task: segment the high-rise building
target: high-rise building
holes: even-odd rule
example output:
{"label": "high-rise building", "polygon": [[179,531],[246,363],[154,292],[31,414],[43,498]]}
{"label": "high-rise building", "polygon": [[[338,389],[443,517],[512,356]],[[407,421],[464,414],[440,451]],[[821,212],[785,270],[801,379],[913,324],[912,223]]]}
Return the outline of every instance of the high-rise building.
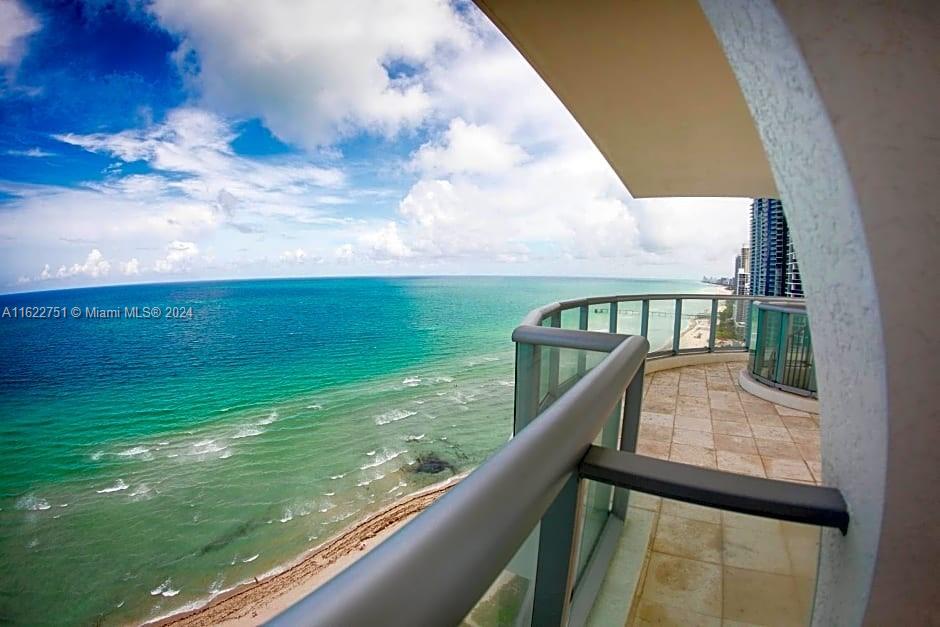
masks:
{"label": "high-rise building", "polygon": [[753,201],[751,209],[751,248],[749,293],[753,295],[799,297],[803,296],[802,284],[797,259],[788,228],[781,201],[777,199],[765,198],[758,198]]}
{"label": "high-rise building", "polygon": [[[745,295],[749,294],[750,258],[750,247],[742,244],[741,251],[735,258],[735,270],[732,276],[732,285],[735,295]],[[735,301],[733,304],[734,318],[736,324],[740,326],[745,325],[746,321],[747,307],[745,303],[741,301]]]}
{"label": "high-rise building", "polygon": [[788,237],[787,266],[785,296],[792,297],[804,297],[803,291],[801,277],[792,239]]}

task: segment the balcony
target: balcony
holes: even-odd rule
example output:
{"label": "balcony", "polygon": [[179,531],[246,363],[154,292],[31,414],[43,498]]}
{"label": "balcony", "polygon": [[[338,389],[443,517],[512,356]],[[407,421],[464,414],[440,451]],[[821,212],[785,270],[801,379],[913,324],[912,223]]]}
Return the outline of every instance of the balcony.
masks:
{"label": "balcony", "polygon": [[274,620],[277,625],[392,624],[536,625],[719,624],[724,620],[760,624],[800,625],[809,622],[821,526],[847,531],[850,520],[840,492],[820,485],[819,416],[775,406],[740,389],[736,377],[749,350],[750,318],[742,331],[732,321],[735,300],[752,312],[750,297],[691,295],[593,297],[548,305],[530,313],[512,335],[516,345],[514,436],[509,443],[433,505],[367,555]]}

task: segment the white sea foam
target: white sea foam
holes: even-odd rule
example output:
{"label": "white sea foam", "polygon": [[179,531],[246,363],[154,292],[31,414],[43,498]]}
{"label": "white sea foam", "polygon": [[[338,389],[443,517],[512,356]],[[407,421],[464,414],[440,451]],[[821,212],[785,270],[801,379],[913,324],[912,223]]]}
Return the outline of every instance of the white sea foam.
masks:
{"label": "white sea foam", "polygon": [[370,456],[370,457],[375,455],[377,451],[376,450],[372,450],[368,452],[367,451],[366,456]]}
{"label": "white sea foam", "polygon": [[32,494],[30,494],[22,497],[16,501],[15,507],[20,510],[37,511],[49,510],[51,506],[45,498],[38,497]]}
{"label": "white sea foam", "polygon": [[279,520],[281,523],[285,523],[293,519],[293,512],[291,508],[286,508],[282,516]]}
{"label": "white sea foam", "polygon": [[324,505],[320,507],[318,511],[321,513],[324,513],[333,509],[337,506],[331,502],[327,501]]}
{"label": "white sea foam", "polygon": [[132,492],[128,495],[135,500],[145,500],[150,498],[152,490],[149,486],[145,484],[141,484]]}
{"label": "white sea foam", "polygon": [[515,387],[515,383],[514,381],[504,380],[498,380],[498,385],[506,387],[511,387],[509,388]]}
{"label": "white sea foam", "polygon": [[130,458],[139,458],[143,460],[149,460],[153,459],[150,449],[144,446],[136,446],[116,453],[119,457]]}
{"label": "white sea foam", "polygon": [[330,478],[331,480],[335,480],[340,479],[346,476],[347,473],[343,473],[341,474],[335,475],[331,475]]}
{"label": "white sea foam", "polygon": [[257,559],[260,555],[261,554],[256,554],[248,558],[241,560],[243,564],[244,563],[249,563]]}
{"label": "white sea foam", "polygon": [[125,490],[129,487],[122,479],[118,479],[115,484],[109,487],[95,491],[100,494],[109,493]]}
{"label": "white sea foam", "polygon": [[306,406],[306,409],[309,409],[317,411],[322,409],[322,405],[318,404],[312,404]]}
{"label": "white sea foam", "polygon": [[331,492],[326,492],[322,494],[325,496],[335,496],[335,491],[329,491]]}
{"label": "white sea foam", "polygon": [[264,430],[260,428],[252,426],[246,426],[239,429],[239,430],[236,434],[232,436],[232,439],[241,439],[256,436],[264,433]]}
{"label": "white sea foam", "polygon": [[409,435],[405,437],[405,441],[408,442],[417,442],[422,440],[425,438],[425,434],[421,433],[423,434],[415,435]]}
{"label": "white sea foam", "polygon": [[[219,443],[214,439],[206,439],[193,444],[187,454],[193,456],[202,456],[214,453],[219,453],[224,451],[227,449],[227,445]],[[229,457],[231,453],[228,454],[223,457]]]}
{"label": "white sea foam", "polygon": [[158,587],[150,591],[151,596],[175,597],[181,590],[172,588],[171,579],[168,578]]}
{"label": "white sea foam", "polygon": [[421,383],[422,379],[418,377],[408,377],[402,381],[402,384],[409,387],[413,387],[417,386]]}
{"label": "white sea foam", "polygon": [[356,514],[360,510],[356,510],[340,515],[334,517],[329,520],[330,523],[337,523],[350,518]]}
{"label": "white sea foam", "polygon": [[398,409],[394,409],[379,415],[375,417],[375,423],[380,426],[385,425],[408,418],[417,414],[417,412],[408,410]]}
{"label": "white sea foam", "polygon": [[428,380],[433,384],[446,383],[450,383],[454,381],[453,377],[445,376],[435,376]]}
{"label": "white sea foam", "polygon": [[260,420],[255,425],[262,426],[268,425],[278,420],[279,416],[277,410],[272,410],[267,417]]}
{"label": "white sea foam", "polygon": [[[364,487],[369,485],[373,482],[370,480],[359,480],[361,481],[357,482],[356,487]],[[326,511],[321,509],[320,511]]]}
{"label": "white sea foam", "polygon": [[102,457],[104,453],[104,452],[99,450],[99,451],[94,452],[91,456],[91,460],[94,461],[99,461]]}
{"label": "white sea foam", "polygon": [[219,457],[217,458],[220,459],[227,459],[232,456],[233,453],[231,449],[225,448]]}
{"label": "white sea foam", "polygon": [[377,467],[395,459],[407,451],[405,450],[391,452],[386,449],[383,453],[376,456],[373,462],[362,466],[360,466],[360,470],[365,470]]}

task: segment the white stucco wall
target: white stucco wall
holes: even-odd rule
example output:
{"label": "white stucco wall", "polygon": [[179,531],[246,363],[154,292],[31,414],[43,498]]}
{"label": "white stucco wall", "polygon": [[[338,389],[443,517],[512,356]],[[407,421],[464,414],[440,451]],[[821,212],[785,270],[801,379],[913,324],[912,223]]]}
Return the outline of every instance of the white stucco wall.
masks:
{"label": "white stucco wall", "polygon": [[832,530],[825,531],[814,615],[814,625],[858,625],[863,621],[876,560],[881,527],[886,473],[887,409],[885,354],[879,304],[861,213],[853,184],[831,122],[808,67],[790,31],[770,0],[699,0],[727,54],[761,135],[785,208],[800,263],[812,332],[823,421],[822,448],[824,483],[841,489],[850,507],[851,525],[847,537]]}

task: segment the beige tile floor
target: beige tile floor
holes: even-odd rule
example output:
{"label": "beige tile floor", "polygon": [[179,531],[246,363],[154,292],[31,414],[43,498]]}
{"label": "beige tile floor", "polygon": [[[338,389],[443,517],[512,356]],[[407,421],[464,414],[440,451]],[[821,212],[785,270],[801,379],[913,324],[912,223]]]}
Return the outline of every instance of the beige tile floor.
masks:
{"label": "beige tile floor", "polygon": [[[643,569],[628,625],[776,626],[807,625],[814,587],[819,541],[819,528],[731,513],[633,493],[630,506],[655,512],[653,537]],[[663,371],[647,377],[637,450],[642,454],[737,473],[814,484],[820,481],[819,416],[774,405],[744,392],[736,383],[741,361]]]}

